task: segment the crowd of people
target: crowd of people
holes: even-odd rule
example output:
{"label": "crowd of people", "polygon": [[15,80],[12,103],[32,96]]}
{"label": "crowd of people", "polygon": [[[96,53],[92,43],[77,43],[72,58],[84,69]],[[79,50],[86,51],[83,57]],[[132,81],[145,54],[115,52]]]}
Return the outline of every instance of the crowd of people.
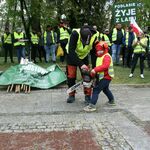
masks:
{"label": "crowd of people", "polygon": [[[113,31],[108,31],[110,30],[105,28],[103,32],[99,32],[96,25],[93,25],[92,29],[96,31],[96,35],[98,40],[106,41],[109,47],[109,53],[112,57],[113,59],[113,63],[116,65],[120,65],[120,60],[122,55],[122,64],[123,66],[131,68],[131,66],[136,66],[131,63],[135,64],[136,61],[135,56],[133,60],[133,55],[135,47],[135,40],[138,39],[146,39],[146,44],[144,48],[145,49],[145,53],[146,55],[143,54],[143,59],[144,61],[147,55],[148,68],[149,67],[150,68],[149,36],[148,33],[143,33],[142,35],[138,35],[139,37],[134,33],[132,27],[126,27],[126,29],[123,29],[121,24],[116,24],[116,26],[111,30]],[[30,51],[29,55],[31,60],[35,63],[38,63],[37,58],[38,56],[40,63],[42,60],[42,56],[43,58],[46,63],[50,62],[50,58],[53,63],[57,62],[56,61],[56,52],[58,45],[61,45],[65,55],[60,57],[60,61],[63,63],[66,59],[66,46],[70,37],[72,32],[65,22],[61,21],[58,27],[58,30],[55,30],[49,25],[48,24],[43,34],[41,32],[37,32],[33,29],[31,33],[30,34],[30,39],[27,40],[30,41]],[[27,42],[27,41],[23,39],[26,39],[25,35],[22,30],[21,28],[16,28],[16,31],[12,33],[8,30],[10,29],[6,27],[4,33],[2,37],[2,45],[4,52],[4,62],[6,63],[7,62],[8,52],[12,63],[14,62],[13,57],[14,52],[12,51],[16,50],[17,57],[19,63],[21,57],[25,58],[26,57],[26,53],[25,46]],[[144,66],[141,59],[140,64],[141,71]],[[140,72],[143,74],[143,71]],[[133,71],[131,71],[132,73],[133,75]],[[87,22],[85,25],[86,26]]]}
{"label": "crowd of people", "polygon": [[[96,78],[95,86],[92,93],[92,88],[91,84],[84,85],[85,103],[88,105],[83,109],[89,112],[97,110],[95,106],[97,102],[99,93],[103,91],[108,98],[108,104],[115,105],[114,97],[112,93],[109,88],[109,85],[114,75],[113,65],[121,65],[120,59],[120,55],[122,55],[122,65],[125,67],[131,68],[131,72],[128,77],[132,78],[134,75],[134,71],[139,57],[140,60],[140,76],[143,80],[144,76],[144,61],[147,57],[148,66],[150,70],[150,35],[146,32],[138,34],[134,33],[132,27],[130,26],[123,29],[121,24],[119,22],[110,32],[109,29],[105,29],[104,32],[99,32],[96,25],[90,26],[86,23],[81,28],[75,29],[70,30],[65,22],[61,21],[59,26],[57,32],[48,24],[44,33],[39,32],[37,33],[34,29],[30,34],[30,39],[26,39],[31,43],[30,47],[31,47],[30,59],[35,63],[37,63],[37,55],[42,62],[42,55],[46,63],[49,63],[51,58],[52,63],[56,63],[56,51],[59,44],[64,51],[64,55],[60,57],[60,62],[62,63],[66,62],[66,71],[68,88],[72,87],[76,83],[77,69],[78,67],[80,70],[82,78],[85,72],[90,72],[89,74],[91,78]],[[21,57],[26,58],[25,49],[25,45],[26,40],[25,35],[22,31],[21,28],[17,28],[12,35],[7,27],[3,36],[2,37],[2,42],[5,53],[5,62],[7,62],[7,56],[9,51],[11,63],[14,63],[13,56],[13,48],[16,48],[17,54],[18,62],[20,62]],[[76,92],[75,90],[70,92],[67,99],[67,103],[73,103],[75,100],[75,96]],[[89,67],[91,62],[91,68]]]}
{"label": "crowd of people", "polygon": [[[42,56],[44,59],[45,63],[47,63],[51,62],[56,63],[56,52],[58,45],[62,45],[61,46],[64,52],[64,55],[60,57],[60,62],[64,63],[63,62],[65,61],[66,53],[66,46],[68,42],[69,36],[70,38],[71,31],[67,26],[67,24],[61,21],[58,27],[58,30],[55,30],[52,26],[48,25],[47,24],[46,28],[43,33],[36,31],[36,29],[32,29],[32,30],[28,38],[20,27],[16,29],[12,34],[7,26],[5,29],[5,31],[3,35],[2,36],[2,47],[4,51],[4,63],[7,63],[8,52],[12,63],[14,63],[13,56],[13,55],[16,51],[16,53],[18,60],[18,62],[19,64],[22,56],[23,58],[27,57],[36,64],[38,61],[42,62]],[[36,59],[39,58],[39,60]],[[28,48],[28,52],[27,50]]]}

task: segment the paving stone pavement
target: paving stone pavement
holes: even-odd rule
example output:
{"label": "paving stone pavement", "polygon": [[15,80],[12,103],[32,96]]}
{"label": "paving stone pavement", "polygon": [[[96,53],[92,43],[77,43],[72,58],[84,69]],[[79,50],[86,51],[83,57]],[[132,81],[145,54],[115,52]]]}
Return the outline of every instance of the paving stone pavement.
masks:
{"label": "paving stone pavement", "polygon": [[[71,104],[66,103],[67,96],[66,92],[66,88],[45,90],[35,90],[28,94],[21,93],[17,94],[13,93],[7,93],[3,90],[0,91],[0,146],[1,146],[0,150],[18,149],[26,150],[24,149],[61,150],[105,150],[150,150],[150,88],[148,87],[142,87],[123,85],[110,85],[116,101],[116,106],[111,107],[106,105],[107,99],[103,93],[101,93],[97,105],[97,111],[93,113],[86,113],[83,111],[84,103],[84,96],[81,88],[77,90],[76,99],[75,103]],[[43,146],[35,147],[35,143],[38,144],[38,139],[35,140],[30,146],[26,147],[19,145],[14,148],[13,145],[21,142],[16,140],[23,137],[27,139],[31,139],[30,134],[41,137],[43,137],[39,134],[46,134],[47,137],[58,137],[56,136],[51,136],[57,134],[61,136],[64,132],[67,138],[71,139],[76,138],[73,141],[77,144],[73,144],[71,140],[69,141],[62,136],[64,139],[63,143],[69,144],[65,147],[60,147],[58,144],[62,139],[56,140],[57,146],[49,148],[48,144],[52,146],[52,142],[41,144]],[[6,141],[10,139],[8,143],[4,143],[4,138]],[[80,143],[78,137],[82,137],[81,141]],[[1,141],[2,138],[5,146]],[[61,142],[60,145],[64,145]]]}

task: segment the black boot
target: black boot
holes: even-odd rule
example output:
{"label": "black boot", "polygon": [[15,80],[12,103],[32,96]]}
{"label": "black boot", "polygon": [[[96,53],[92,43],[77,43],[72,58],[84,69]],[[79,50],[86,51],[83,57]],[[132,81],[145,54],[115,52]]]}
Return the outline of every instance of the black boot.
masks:
{"label": "black boot", "polygon": [[75,96],[69,96],[67,100],[67,103],[73,103],[75,100]]}

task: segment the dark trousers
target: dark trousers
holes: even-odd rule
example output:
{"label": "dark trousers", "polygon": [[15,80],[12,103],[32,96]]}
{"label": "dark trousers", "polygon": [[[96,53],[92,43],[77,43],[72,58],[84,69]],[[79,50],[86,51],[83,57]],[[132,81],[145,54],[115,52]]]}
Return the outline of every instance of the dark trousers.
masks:
{"label": "dark trousers", "polygon": [[142,53],[137,54],[139,53],[134,53],[132,64],[131,73],[133,74],[138,60],[139,57],[140,59],[140,73],[143,74],[144,70],[144,65],[145,55],[146,54]]}
{"label": "dark trousers", "polygon": [[38,49],[39,59],[42,63],[42,57],[44,57],[44,61],[46,62],[46,55],[45,51],[44,46],[38,45]]}
{"label": "dark trousers", "polygon": [[60,57],[60,61],[63,62],[65,61],[66,53],[66,46],[68,42],[68,39],[63,39],[65,40],[61,40],[60,43],[62,48],[64,52],[64,56],[62,56]]}
{"label": "dark trousers", "polygon": [[5,60],[3,61],[7,62],[7,61],[8,51],[9,53],[11,62],[13,62],[13,48],[12,44],[4,44],[3,49],[4,47]]}
{"label": "dark trousers", "polygon": [[32,44],[31,47],[31,58],[34,62],[35,63],[36,63],[36,59],[38,47],[38,44]]}
{"label": "dark trousers", "polygon": [[126,64],[126,47],[124,45],[121,49],[122,57],[122,62],[123,64],[121,65],[125,66]]}
{"label": "dark trousers", "polygon": [[109,101],[113,101],[114,99],[114,97],[112,93],[109,88],[109,83],[110,85],[111,80],[103,79],[99,81],[98,81],[96,85],[93,89],[92,97],[90,103],[94,105],[97,103],[98,97],[101,91],[103,91],[105,95],[106,95],[109,100]]}
{"label": "dark trousers", "polygon": [[126,47],[126,63],[127,67],[129,67],[130,68],[132,64],[132,59],[133,51],[133,47]]}

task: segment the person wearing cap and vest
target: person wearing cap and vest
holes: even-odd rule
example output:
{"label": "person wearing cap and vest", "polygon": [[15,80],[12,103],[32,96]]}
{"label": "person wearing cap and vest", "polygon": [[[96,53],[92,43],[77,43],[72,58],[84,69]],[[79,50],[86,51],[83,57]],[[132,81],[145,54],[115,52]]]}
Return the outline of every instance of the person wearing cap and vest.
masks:
{"label": "person wearing cap and vest", "polygon": [[9,31],[9,28],[6,28],[5,31],[4,35],[2,37],[2,45],[4,50],[5,58],[4,62],[6,63],[7,62],[7,58],[8,52],[9,52],[11,63],[14,63],[13,58],[13,48],[12,39],[12,35]]}
{"label": "person wearing cap and vest", "polygon": [[[93,50],[94,46],[94,44],[97,38],[96,36],[96,32],[92,27],[88,26],[84,26],[79,29],[73,29],[70,39],[67,45],[67,80],[68,88],[72,87],[75,83],[76,79],[77,68],[78,66],[81,72],[81,76],[82,74],[82,70],[84,70],[88,71],[89,69],[89,53]],[[84,87],[85,101],[85,103],[88,103],[89,100],[91,95],[91,91],[92,91],[91,87]],[[67,100],[67,103],[73,103],[75,100],[75,91],[69,93],[69,96]],[[94,55],[91,53],[93,57],[92,59],[94,59]]]}
{"label": "person wearing cap and vest", "polygon": [[17,28],[16,31],[15,33],[14,31],[13,38],[14,48],[16,49],[17,53],[18,63],[20,63],[21,57],[25,59],[25,42],[23,41],[25,38],[25,34],[23,33],[21,28]]}
{"label": "person wearing cap and vest", "polygon": [[110,36],[109,29],[105,29],[104,33],[102,34],[101,32],[101,36],[100,36],[102,41],[104,41],[108,44],[109,48],[109,51],[108,51],[110,55],[112,55],[111,48]]}
{"label": "person wearing cap and vest", "polygon": [[96,104],[100,93],[102,90],[107,97],[108,99],[108,104],[113,106],[114,105],[115,105],[114,97],[112,93],[109,88],[109,85],[112,79],[113,77],[114,79],[114,74],[113,63],[112,58],[108,52],[108,45],[105,41],[101,41],[97,43],[95,47],[96,51],[97,60],[96,61],[96,67],[94,67],[91,71],[91,75],[92,77],[96,77],[97,81],[94,86],[92,95],[90,100],[89,105],[84,108],[84,111],[89,112],[97,111],[96,110]]}
{"label": "person wearing cap and vest", "polygon": [[124,30],[122,29],[122,25],[118,23],[117,25],[116,23],[116,26],[113,30],[111,35],[111,39],[112,47],[111,45],[112,51],[112,56],[113,62],[117,64],[118,66],[120,61],[120,57],[121,45],[123,44],[124,36]]}
{"label": "person wearing cap and vest", "polygon": [[133,42],[136,37],[136,35],[133,31],[132,27],[130,26],[129,26],[127,31],[125,33],[125,48],[126,46],[125,53],[125,65],[127,65],[127,67],[131,68],[132,59],[133,51],[133,45],[132,47]]}
{"label": "person wearing cap and vest", "polygon": [[60,61],[63,63],[65,61],[66,53],[66,46],[68,42],[68,40],[70,36],[71,31],[69,30],[66,24],[67,23],[65,23],[61,21],[59,27],[59,29],[57,33],[57,41],[61,46],[64,52],[64,56],[60,56]]}
{"label": "person wearing cap and vest", "polygon": [[44,46],[46,54],[46,61],[48,64],[50,57],[50,53],[52,56],[52,62],[55,63],[56,61],[56,53],[55,55],[56,47],[56,41],[57,39],[56,34],[50,25],[47,25],[46,31],[44,33]]}
{"label": "person wearing cap and vest", "polygon": [[93,29],[94,28],[96,32],[97,40],[100,41],[100,33],[97,29],[97,26],[95,25],[93,25]]}
{"label": "person wearing cap and vest", "polygon": [[34,63],[36,63],[36,59],[38,47],[38,39],[39,41],[38,35],[37,35],[35,30],[32,30],[31,34],[30,32],[31,47],[31,59],[32,59]]}
{"label": "person wearing cap and vest", "polygon": [[132,78],[133,76],[134,71],[139,57],[140,59],[140,76],[143,80],[144,78],[144,63],[146,50],[147,44],[147,39],[143,33],[140,33],[134,40],[132,45],[133,45],[134,48],[133,53],[133,59],[132,63],[131,72],[129,76],[129,78]]}

